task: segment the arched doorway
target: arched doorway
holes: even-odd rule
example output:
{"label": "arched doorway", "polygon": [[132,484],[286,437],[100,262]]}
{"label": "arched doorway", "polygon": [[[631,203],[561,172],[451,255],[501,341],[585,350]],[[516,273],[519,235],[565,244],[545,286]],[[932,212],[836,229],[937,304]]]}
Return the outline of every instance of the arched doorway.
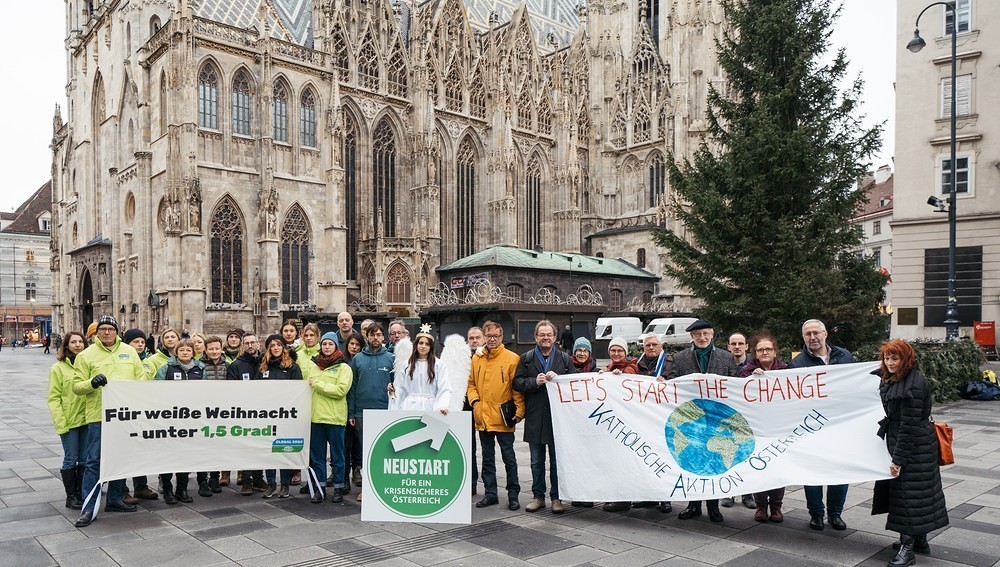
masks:
{"label": "arched doorway", "polygon": [[94,300],[92,279],[89,270],[85,269],[82,275],[81,281],[80,302],[81,328],[85,331],[90,324],[94,319],[93,306]]}

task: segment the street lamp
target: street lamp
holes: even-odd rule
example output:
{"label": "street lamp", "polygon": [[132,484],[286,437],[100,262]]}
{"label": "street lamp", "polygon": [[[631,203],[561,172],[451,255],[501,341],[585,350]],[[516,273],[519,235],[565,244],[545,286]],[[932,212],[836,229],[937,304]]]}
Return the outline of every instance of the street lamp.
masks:
{"label": "street lamp", "polygon": [[953,340],[958,338],[958,306],[956,286],[956,245],[957,219],[956,215],[957,195],[957,162],[956,155],[957,143],[956,139],[957,121],[957,83],[956,79],[957,63],[957,39],[958,15],[954,1],[948,2],[939,1],[928,5],[916,17],[914,36],[906,46],[909,51],[917,54],[926,44],[919,32],[919,19],[931,7],[941,5],[952,12],[951,40],[951,80],[950,91],[951,97],[950,120],[950,158],[948,208],[949,237],[946,318],[944,322],[946,329],[946,339]]}

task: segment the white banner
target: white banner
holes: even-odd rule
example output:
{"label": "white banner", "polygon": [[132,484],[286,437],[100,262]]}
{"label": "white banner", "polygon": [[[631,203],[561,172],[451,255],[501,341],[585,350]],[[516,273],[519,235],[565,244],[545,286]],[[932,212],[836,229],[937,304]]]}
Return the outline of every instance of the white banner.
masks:
{"label": "white banner", "polygon": [[552,414],[561,495],[569,500],[614,501],[701,500],[751,493],[791,485],[845,484],[888,478],[890,459],[884,441],[875,434],[884,415],[878,393],[879,378],[870,374],[879,363],[861,363],[768,372],[743,379],[706,374],[687,375],[665,383],[640,375],[598,373],[560,376],[547,386]]}
{"label": "white banner", "polygon": [[306,381],[113,381],[103,388],[101,482],[143,474],[242,469],[307,468],[308,462],[311,409],[311,389]]}

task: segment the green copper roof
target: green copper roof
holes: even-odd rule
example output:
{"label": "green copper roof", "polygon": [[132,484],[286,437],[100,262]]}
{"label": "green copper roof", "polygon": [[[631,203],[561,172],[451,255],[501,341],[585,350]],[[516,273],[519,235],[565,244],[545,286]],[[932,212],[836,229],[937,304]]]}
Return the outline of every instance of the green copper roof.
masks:
{"label": "green copper roof", "polygon": [[597,274],[606,276],[623,277],[658,280],[659,277],[624,260],[595,257],[580,254],[544,251],[539,252],[510,246],[495,246],[437,268],[438,272],[448,272],[495,268],[503,268],[563,272],[577,274]]}

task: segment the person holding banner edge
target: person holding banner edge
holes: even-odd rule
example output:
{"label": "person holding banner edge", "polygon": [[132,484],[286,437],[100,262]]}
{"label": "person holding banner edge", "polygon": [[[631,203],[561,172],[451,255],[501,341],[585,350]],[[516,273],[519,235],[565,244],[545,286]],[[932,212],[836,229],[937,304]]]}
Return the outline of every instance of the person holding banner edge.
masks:
{"label": "person holding banner edge", "polygon": [[[174,350],[174,355],[169,358],[167,362],[158,369],[155,377],[156,381],[171,380],[204,380],[204,364],[195,358],[195,348],[192,339],[181,339],[177,344]],[[187,490],[190,472],[178,472],[176,473],[162,473],[159,477],[164,496],[164,502],[169,505],[174,505],[178,502],[187,503],[194,502]],[[174,478],[177,484],[171,483]],[[210,491],[207,496],[212,496]]]}
{"label": "person holding banner edge", "polygon": [[[727,351],[713,347],[714,329],[712,323],[700,318],[686,328],[692,338],[692,346],[674,355],[674,366],[670,375],[670,379],[690,374],[712,374],[735,377],[737,373],[737,367],[732,355]],[[682,520],[691,519],[702,515],[701,501],[692,501],[677,517]],[[718,523],[725,520],[719,508],[719,499],[705,500],[710,521]]]}
{"label": "person holding banner edge", "polygon": [[[227,380],[236,381],[246,381],[257,379],[258,369],[260,362],[260,358],[258,354],[258,339],[254,333],[250,332],[242,334],[242,352],[229,366],[227,370]],[[242,478],[241,495],[246,496],[251,496],[254,490],[266,490],[268,485],[264,480],[262,470],[245,470],[238,473],[238,478]]]}
{"label": "person holding banner edge", "polygon": [[[673,366],[673,356],[664,351],[659,336],[655,333],[642,335],[643,355],[638,358],[636,363],[637,369],[637,374],[653,377],[657,380],[666,379],[671,373]],[[672,503],[668,501],[653,502],[649,501],[641,501],[630,504],[634,508],[657,506],[661,513],[672,513]]]}
{"label": "person holding banner edge", "polygon": [[[287,338],[281,335],[273,334],[268,336],[256,378],[262,380],[302,380],[303,376],[300,367],[296,364],[291,347],[286,343]],[[275,493],[277,488],[278,498],[290,498],[289,487],[294,471],[290,469],[280,469],[279,473],[280,487],[276,485],[276,475],[274,469],[266,469],[265,474],[268,486],[261,497],[270,499]]]}
{"label": "person holding banner edge", "polygon": [[[800,368],[825,365],[848,364],[856,362],[850,352],[845,349],[827,344],[828,333],[824,323],[817,319],[809,319],[802,324],[802,334],[805,345],[804,350],[789,363],[789,368]],[[822,486],[804,486],[803,490],[807,500],[807,507],[811,516],[809,527],[815,530],[824,530],[824,512],[828,514],[829,523],[834,530],[846,530],[847,526],[842,517],[849,485],[827,485],[826,507],[824,507]]]}
{"label": "person holding banner edge", "polygon": [[555,347],[557,329],[550,320],[541,320],[536,324],[534,334],[536,347],[521,355],[514,375],[513,388],[523,394],[525,406],[525,423],[523,439],[529,445],[533,500],[525,508],[525,512],[535,512],[545,508],[545,454],[547,449],[549,457],[551,512],[559,515],[566,510],[559,496],[557,461],[555,452],[551,413],[546,384],[557,376],[575,373],[575,368],[568,354]]}
{"label": "person holding banner edge", "polygon": [[[100,475],[102,413],[102,397],[100,388],[106,385],[111,380],[147,380],[148,376],[135,350],[120,339],[118,322],[113,316],[103,315],[97,322],[97,341],[79,354],[74,362],[75,371],[73,393],[86,397],[86,415],[88,424],[86,467],[83,484],[84,505],[80,518],[75,522],[75,527],[84,527],[93,522],[99,500],[98,482]],[[126,484],[123,479],[109,481],[107,510],[117,512],[134,512],[137,506],[123,502]]]}
{"label": "person holding banner edge", "polygon": [[887,566],[892,567],[911,565],[915,563],[914,553],[930,554],[927,533],[949,525],[948,512],[942,487],[938,457],[938,441],[931,419],[932,397],[926,379],[916,366],[916,355],[911,345],[901,340],[891,340],[881,350],[881,368],[874,373],[881,377],[879,393],[886,416],[879,423],[878,435],[884,439],[891,458],[889,473],[892,479],[876,481],[872,502],[872,515],[887,513],[886,529],[900,533],[900,541],[892,546],[899,551]]}

